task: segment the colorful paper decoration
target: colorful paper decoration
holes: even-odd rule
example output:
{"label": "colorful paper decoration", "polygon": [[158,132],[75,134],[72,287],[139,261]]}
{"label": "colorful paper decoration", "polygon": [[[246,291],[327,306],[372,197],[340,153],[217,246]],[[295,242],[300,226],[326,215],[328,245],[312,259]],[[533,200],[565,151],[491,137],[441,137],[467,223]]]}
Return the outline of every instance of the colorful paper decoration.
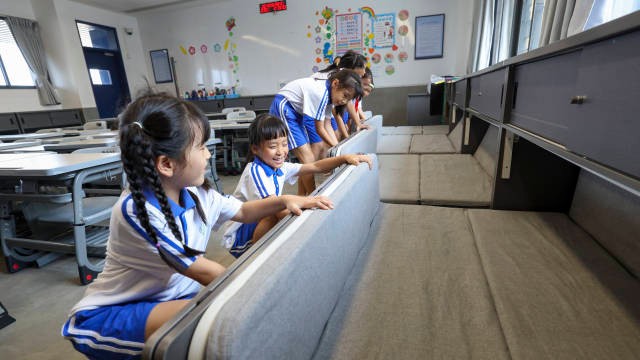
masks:
{"label": "colorful paper decoration", "polygon": [[407,52],[403,51],[399,53],[398,58],[400,62],[406,62],[408,60],[408,56]]}
{"label": "colorful paper decoration", "polygon": [[205,54],[206,53],[208,49],[206,45],[202,44],[204,45],[201,45],[200,49],[201,53]]}
{"label": "colorful paper decoration", "polygon": [[398,29],[398,34],[402,36],[406,36],[408,32],[408,26],[406,25],[401,25]]}
{"label": "colorful paper decoration", "polygon": [[180,51],[184,54],[182,55],[186,55],[188,54],[186,49],[182,46],[178,47],[180,48]]}
{"label": "colorful paper decoration", "polygon": [[384,59],[386,63],[390,63],[393,62],[394,58],[394,57],[393,53],[387,53],[386,55],[385,53]]}
{"label": "colorful paper decoration", "polygon": [[236,26],[235,22],[235,18],[234,17],[230,17],[225,23],[225,25],[228,31],[230,31]]}
{"label": "colorful paper decoration", "polygon": [[328,20],[332,18],[334,14],[334,10],[328,7],[325,7],[322,11],[322,17],[326,20]]}
{"label": "colorful paper decoration", "polygon": [[366,6],[360,8],[360,12],[364,13],[365,14],[369,15],[369,17],[374,18],[376,17],[374,10],[370,7]]}
{"label": "colorful paper decoration", "polygon": [[408,10],[402,10],[398,12],[398,17],[401,21],[405,21],[409,18],[409,14]]}
{"label": "colorful paper decoration", "polygon": [[372,57],[372,61],[375,65],[376,64],[380,63],[381,59],[381,55],[378,53],[374,53]]}
{"label": "colorful paper decoration", "polygon": [[221,52],[221,48],[222,48],[220,44],[219,43],[215,43],[217,44],[214,44],[213,49],[214,47],[214,52],[218,53]]}
{"label": "colorful paper decoration", "polygon": [[194,46],[190,46],[188,50],[188,51],[190,55],[194,55],[196,52],[196,48]]}
{"label": "colorful paper decoration", "polygon": [[385,73],[388,75],[392,75],[395,71],[395,69],[393,65],[389,65],[385,67]]}

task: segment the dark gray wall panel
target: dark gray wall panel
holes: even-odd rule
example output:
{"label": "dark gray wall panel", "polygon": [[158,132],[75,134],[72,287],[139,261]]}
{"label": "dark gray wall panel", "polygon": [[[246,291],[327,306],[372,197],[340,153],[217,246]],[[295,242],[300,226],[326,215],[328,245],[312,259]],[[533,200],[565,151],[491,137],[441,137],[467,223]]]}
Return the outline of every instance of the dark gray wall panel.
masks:
{"label": "dark gray wall panel", "polygon": [[498,121],[502,121],[502,106],[504,86],[507,68],[503,68],[495,71],[479,75],[470,79],[470,88],[469,107]]}

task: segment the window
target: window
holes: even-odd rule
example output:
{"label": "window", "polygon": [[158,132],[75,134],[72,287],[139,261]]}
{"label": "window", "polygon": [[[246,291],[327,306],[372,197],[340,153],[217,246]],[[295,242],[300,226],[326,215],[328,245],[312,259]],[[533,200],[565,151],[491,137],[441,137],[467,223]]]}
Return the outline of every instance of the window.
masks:
{"label": "window", "polygon": [[34,87],[35,83],[32,77],[32,73],[15,41],[7,23],[0,17],[0,87]]}
{"label": "window", "polygon": [[524,0],[522,7],[520,27],[519,30],[517,55],[522,54],[538,47],[541,33],[542,18],[544,7],[544,0]]}
{"label": "window", "polygon": [[610,21],[638,10],[640,10],[640,0],[595,0],[585,24],[583,30],[587,30],[603,23]]}
{"label": "window", "polygon": [[115,32],[115,29],[103,26],[93,25],[81,22],[77,22],[77,26],[82,46],[90,48],[96,48],[115,51],[119,50]]}
{"label": "window", "polygon": [[93,85],[112,85],[111,75],[110,74],[110,70],[90,68],[92,69],[89,69],[91,80]]}

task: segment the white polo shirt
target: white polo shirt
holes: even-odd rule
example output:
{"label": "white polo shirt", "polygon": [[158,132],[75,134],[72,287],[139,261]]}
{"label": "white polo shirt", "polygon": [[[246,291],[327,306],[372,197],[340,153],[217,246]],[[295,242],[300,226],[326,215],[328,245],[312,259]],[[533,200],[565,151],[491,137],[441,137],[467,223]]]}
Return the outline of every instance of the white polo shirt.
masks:
{"label": "white polo shirt", "polygon": [[331,111],[330,86],[327,80],[323,79],[318,79],[311,77],[306,77],[292,81],[285,85],[278,93],[286,98],[296,112],[319,121],[323,121],[326,117],[331,118]]}
{"label": "white polo shirt", "polygon": [[[152,243],[151,239],[139,222],[132,197],[129,191],[124,191],[113,208],[110,223],[110,231],[104,268],[95,281],[88,286],[82,299],[71,309],[71,313],[103,306],[139,301],[167,301],[177,299],[196,293],[202,287],[198,282],[180,274],[160,257],[157,246]],[[243,203],[232,197],[225,197],[213,190],[191,187],[187,188],[197,197],[207,218],[205,222],[198,214],[195,201],[186,189],[182,190],[180,197],[183,207],[169,199],[170,206],[184,241],[189,247],[196,250],[205,251],[211,232],[230,219],[239,211]],[[173,236],[154,194],[151,190],[143,192],[147,200],[146,207],[150,222],[158,235],[159,240],[158,245],[171,263],[178,268],[187,269],[197,258],[185,256],[183,244]]]}
{"label": "white polo shirt", "polygon": [[[285,181],[292,185],[296,183],[299,171],[303,164],[286,162],[278,169],[274,169],[265,163],[260,158],[255,157],[254,161],[247,164],[243,172],[233,195],[237,199],[244,202],[246,201],[262,199],[274,195],[280,197]],[[226,229],[223,238],[222,245],[230,249],[235,241],[235,236],[236,232],[242,223],[231,221],[225,226]]]}

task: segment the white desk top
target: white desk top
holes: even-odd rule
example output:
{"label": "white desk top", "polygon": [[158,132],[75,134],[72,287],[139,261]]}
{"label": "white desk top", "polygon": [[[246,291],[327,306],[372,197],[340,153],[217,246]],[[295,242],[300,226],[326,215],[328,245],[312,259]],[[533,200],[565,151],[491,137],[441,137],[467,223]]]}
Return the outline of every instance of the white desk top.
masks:
{"label": "white desk top", "polygon": [[0,143],[0,150],[5,150],[23,148],[30,147],[36,145],[38,145],[38,142],[34,141],[27,141],[23,142],[18,142],[4,143]]}
{"label": "white desk top", "polygon": [[18,134],[4,135],[0,135],[0,141],[13,141],[23,139],[38,139],[56,137],[61,137],[60,133],[54,132],[50,132],[52,133],[36,133]]}
{"label": "white desk top", "polygon": [[49,151],[71,151],[83,148],[99,147],[110,146],[116,143],[116,138],[104,138],[96,139],[89,138],[76,141],[68,141],[62,142],[55,144],[44,144],[44,150]]}
{"label": "white desk top", "polygon": [[210,125],[212,129],[217,130],[231,130],[248,129],[251,123],[250,122],[246,122],[228,121],[220,120],[222,121],[210,121]]}
{"label": "white desk top", "polygon": [[0,154],[0,177],[38,177],[59,175],[106,164],[120,162],[121,160],[119,153],[76,153],[66,154],[44,153],[21,153],[17,154]]}

